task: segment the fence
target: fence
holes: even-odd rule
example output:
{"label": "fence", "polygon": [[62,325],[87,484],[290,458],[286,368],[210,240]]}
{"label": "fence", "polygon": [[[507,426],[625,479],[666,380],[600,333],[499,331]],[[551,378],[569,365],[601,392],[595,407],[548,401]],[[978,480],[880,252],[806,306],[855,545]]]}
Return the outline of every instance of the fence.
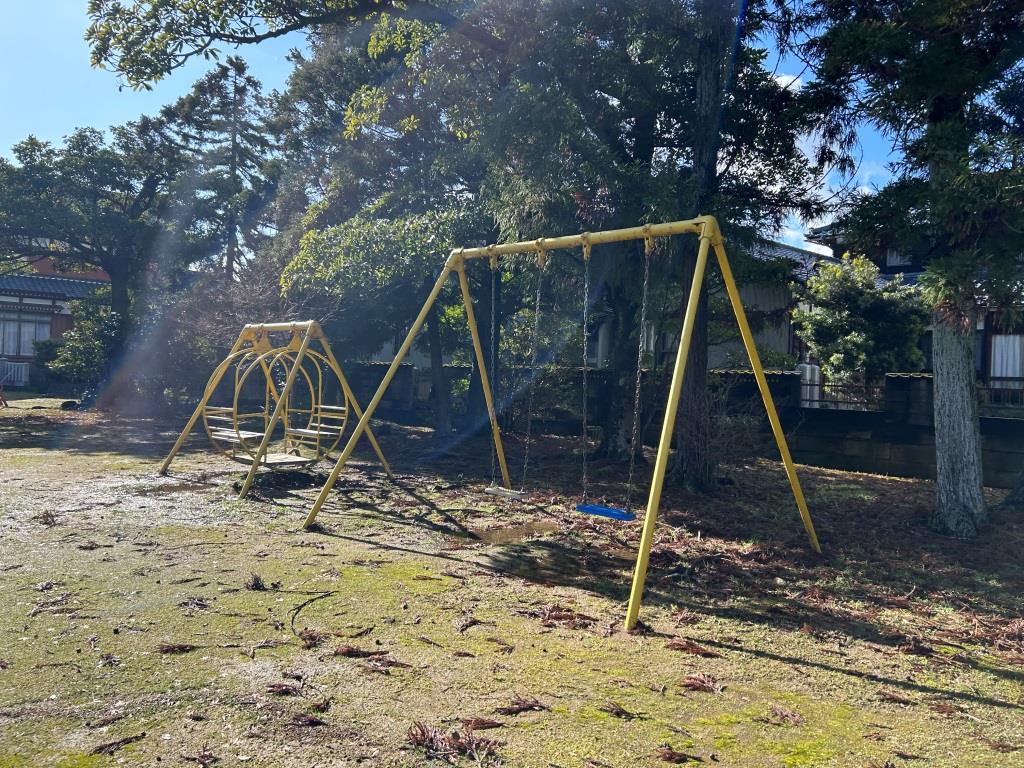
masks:
{"label": "fence", "polygon": [[823,383],[804,386],[804,396],[801,403],[804,407],[815,408],[827,408],[849,410],[872,411],[884,410],[885,404],[885,386],[873,386]]}
{"label": "fence", "polygon": [[1016,381],[1005,381],[993,382],[988,386],[978,386],[979,402],[982,413],[987,413],[1012,417],[1024,418],[1024,381],[1014,380]]}
{"label": "fence", "polygon": [[0,359],[0,385],[10,387],[24,387],[28,385],[29,381],[29,363],[25,362],[12,362],[5,359]]}

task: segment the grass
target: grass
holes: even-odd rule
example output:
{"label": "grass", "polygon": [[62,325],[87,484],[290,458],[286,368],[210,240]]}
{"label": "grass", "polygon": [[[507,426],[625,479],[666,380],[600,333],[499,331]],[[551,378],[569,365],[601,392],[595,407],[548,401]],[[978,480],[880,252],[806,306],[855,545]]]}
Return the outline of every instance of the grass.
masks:
{"label": "grass", "polygon": [[[429,459],[429,434],[395,427],[381,438],[394,466],[408,470],[393,487],[366,461],[344,476],[313,533],[298,528],[325,473],[261,475],[252,500],[233,499],[240,468],[193,442],[166,478],[154,475],[158,458],[174,438],[173,425],[150,420],[106,420],[98,414],[9,409],[0,417],[0,767],[179,764],[424,766],[442,761],[513,766],[667,766],[669,759],[743,766],[994,766],[1024,760],[1024,621],[1021,617],[1023,522],[1009,520],[969,545],[930,535],[923,526],[932,490],[926,482],[800,468],[826,554],[810,554],[780,467],[768,461],[727,468],[729,483],[703,496],[670,493],[657,535],[643,614],[649,632],[627,635],[621,628],[639,526],[574,515],[574,446],[553,438],[530,448],[539,469],[530,503],[505,505],[484,493],[486,444],[464,443],[446,460]],[[596,495],[615,501],[622,479],[613,469],[595,473]]]}

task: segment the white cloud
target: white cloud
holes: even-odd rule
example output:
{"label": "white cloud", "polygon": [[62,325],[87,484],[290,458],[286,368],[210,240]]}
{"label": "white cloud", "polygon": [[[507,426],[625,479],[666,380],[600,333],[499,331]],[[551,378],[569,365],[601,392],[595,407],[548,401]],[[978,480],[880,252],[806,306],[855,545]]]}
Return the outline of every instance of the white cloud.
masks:
{"label": "white cloud", "polygon": [[775,81],[784,89],[788,89],[794,91],[798,91],[802,88],[804,83],[800,76],[794,75],[779,74],[774,77]]}
{"label": "white cloud", "polygon": [[799,223],[792,219],[789,225],[785,226],[780,233],[782,242],[792,246],[800,248],[816,253],[827,256],[833,255],[832,249],[825,246],[807,241],[805,237],[805,232],[803,228],[799,228],[795,225]]}

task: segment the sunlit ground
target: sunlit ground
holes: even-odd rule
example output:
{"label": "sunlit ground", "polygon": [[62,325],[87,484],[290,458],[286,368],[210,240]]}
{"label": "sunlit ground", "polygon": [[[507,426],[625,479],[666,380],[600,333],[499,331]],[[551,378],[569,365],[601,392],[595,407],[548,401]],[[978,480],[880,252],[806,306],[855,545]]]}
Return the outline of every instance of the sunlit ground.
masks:
{"label": "sunlit ground", "polygon": [[[654,551],[642,635],[621,630],[639,526],[583,517],[569,510],[578,490],[578,459],[570,442],[546,438],[533,446],[537,469],[529,504],[503,503],[481,492],[490,477],[486,443],[469,443],[443,462],[426,463],[430,432],[383,426],[378,433],[400,476],[392,486],[367,458],[343,478],[313,533],[299,528],[325,471],[260,476],[253,499],[234,499],[240,468],[194,441],[166,478],[154,474],[158,459],[173,440],[175,424],[57,411],[59,401],[24,398],[0,417],[0,766],[180,765],[416,766],[437,758],[514,766],[652,766],[691,761],[734,766],[992,766],[1022,764],[1024,740],[1024,621],[1021,617],[1023,524],[1009,521],[969,546],[932,535],[922,526],[932,490],[928,483],[800,468],[826,553],[819,559],[808,550],[780,467],[765,461],[724,469],[720,486],[706,496],[670,495]],[[597,495],[621,501],[621,468],[594,467]]]}

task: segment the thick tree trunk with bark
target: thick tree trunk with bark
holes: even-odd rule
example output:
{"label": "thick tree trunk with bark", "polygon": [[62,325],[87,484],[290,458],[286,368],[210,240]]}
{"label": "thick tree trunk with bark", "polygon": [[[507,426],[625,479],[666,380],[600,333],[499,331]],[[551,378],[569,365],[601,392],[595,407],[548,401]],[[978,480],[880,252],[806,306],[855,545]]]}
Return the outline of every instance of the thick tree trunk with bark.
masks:
{"label": "thick tree trunk with bark", "polygon": [[637,324],[638,308],[626,290],[610,289],[605,294],[611,308],[611,356],[607,369],[610,377],[606,384],[604,398],[598,402],[594,421],[602,426],[602,438],[594,458],[614,460],[629,460],[632,430],[632,408],[635,380]]}
{"label": "thick tree trunk with bark", "polygon": [[[707,382],[708,350],[708,297],[706,288],[701,289],[696,320],[685,372],[684,383],[680,402],[676,436],[677,449],[670,479],[693,490],[703,490],[710,486],[715,465],[708,441],[710,430],[710,415],[708,407]],[[686,254],[684,263],[683,286],[691,285],[696,264],[696,253]]]}
{"label": "thick tree trunk with bark", "polygon": [[[721,141],[720,135],[735,32],[735,6],[728,0],[698,0],[696,10],[704,26],[698,46],[698,75],[695,91],[694,115],[696,126],[693,150],[694,164],[690,186],[694,195],[689,202],[691,216],[714,213],[708,209],[718,183],[718,158]],[[707,389],[708,335],[708,299],[706,287],[702,286],[697,315],[687,363],[676,431],[677,450],[668,480],[695,490],[703,490],[709,486],[715,469],[714,455],[708,442],[711,428]],[[684,301],[688,300],[689,290],[696,264],[696,252],[688,243],[683,258]]]}
{"label": "thick tree trunk with bark", "polygon": [[936,505],[930,521],[933,528],[943,533],[961,538],[974,536],[987,517],[983,493],[981,444],[975,385],[974,342],[974,319],[972,315],[955,324],[936,313],[933,324],[934,407],[937,479]]}

